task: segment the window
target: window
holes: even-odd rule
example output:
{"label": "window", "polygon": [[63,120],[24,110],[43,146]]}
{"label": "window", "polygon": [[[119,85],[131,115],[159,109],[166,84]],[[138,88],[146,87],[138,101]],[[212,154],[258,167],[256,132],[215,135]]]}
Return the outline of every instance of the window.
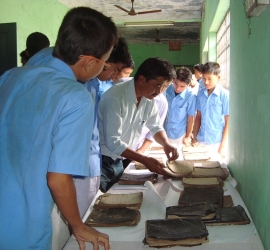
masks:
{"label": "window", "polygon": [[217,33],[217,61],[220,65],[221,69],[221,78],[220,83],[224,88],[229,89],[230,85],[230,12],[228,12]]}

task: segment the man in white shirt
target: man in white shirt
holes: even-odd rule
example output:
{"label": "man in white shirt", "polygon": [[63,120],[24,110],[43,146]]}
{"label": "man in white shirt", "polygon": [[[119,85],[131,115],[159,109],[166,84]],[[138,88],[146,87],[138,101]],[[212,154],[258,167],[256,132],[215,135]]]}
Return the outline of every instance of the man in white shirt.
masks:
{"label": "man in white shirt", "polygon": [[132,80],[117,84],[112,87],[104,93],[100,100],[98,113],[100,121],[100,141],[102,157],[102,168],[101,183],[100,187],[101,191],[106,192],[112,185],[118,181],[123,172],[122,157],[140,162],[146,166],[150,171],[160,174],[165,174],[162,170],[164,166],[155,159],[140,154],[132,150],[137,142],[144,126],[148,128],[156,141],[163,146],[165,152],[169,160],[174,160],[178,158],[178,153],[176,148],[169,144],[166,133],[161,125],[157,107],[155,103],[154,98],[160,94],[164,89],[168,87],[171,82],[176,76],[175,70],[171,64],[165,60],[158,58],[149,58],[142,63]]}

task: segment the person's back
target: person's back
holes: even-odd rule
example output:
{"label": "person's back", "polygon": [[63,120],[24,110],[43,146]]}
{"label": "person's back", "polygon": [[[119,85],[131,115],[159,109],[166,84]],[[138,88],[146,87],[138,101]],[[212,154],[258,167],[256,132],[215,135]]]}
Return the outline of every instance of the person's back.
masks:
{"label": "person's back", "polygon": [[[82,224],[77,210],[76,197],[72,179],[72,175],[88,175],[89,169],[88,165],[89,147],[93,123],[93,104],[88,92],[77,80],[84,82],[96,76],[102,69],[104,63],[108,58],[117,37],[115,24],[109,18],[98,12],[89,8],[80,7],[71,10],[66,14],[60,27],[56,44],[53,52],[54,56],[42,66],[13,68],[0,77],[0,121],[1,127],[0,158],[0,202],[1,206],[0,219],[0,249],[51,249],[51,215],[52,207],[55,201],[68,222],[75,236],[79,238],[80,244],[85,244],[80,240],[96,242],[95,237],[99,237],[108,250],[108,239],[102,235]],[[95,35],[104,41],[103,46],[97,49]],[[89,24],[92,28],[99,26],[95,32],[89,33]],[[83,26],[77,25],[78,21],[85,21]],[[77,40],[78,32],[82,36],[81,40]],[[88,57],[81,58],[85,53]],[[69,198],[63,194],[68,193]]]}
{"label": "person's back", "polygon": [[[44,249],[50,249],[50,234],[45,235],[43,231],[50,232],[51,228],[49,221],[53,201],[48,188],[42,188],[47,186],[46,171],[68,171],[69,173],[85,175],[87,170],[78,172],[76,165],[84,164],[84,158],[68,169],[54,168],[55,163],[67,159],[71,161],[75,160],[74,149],[66,146],[78,131],[65,131],[65,125],[60,122],[66,116],[76,107],[82,106],[85,112],[89,112],[88,118],[80,122],[82,127],[86,123],[93,123],[91,112],[87,111],[92,105],[86,90],[80,85],[68,80],[64,74],[58,76],[60,81],[55,81],[55,70],[45,67],[31,69],[23,67],[6,73],[0,78],[1,98],[1,104],[0,108],[1,116],[1,123],[8,126],[1,126],[1,163],[0,174],[1,178],[0,185],[1,192],[0,196],[1,212],[1,238],[15,247],[28,249],[37,244],[36,240],[40,239],[37,246],[44,246]],[[59,144],[54,134],[59,136],[69,132],[70,138],[63,144]],[[87,144],[86,138],[90,136],[87,129],[81,139],[80,143]],[[17,232],[20,237],[15,241],[13,232]],[[61,158],[57,158],[57,152],[62,152]],[[50,151],[53,144],[54,150]],[[0,241],[0,247],[4,243]],[[78,127],[75,123],[74,129]],[[69,166],[65,164],[65,168]]]}

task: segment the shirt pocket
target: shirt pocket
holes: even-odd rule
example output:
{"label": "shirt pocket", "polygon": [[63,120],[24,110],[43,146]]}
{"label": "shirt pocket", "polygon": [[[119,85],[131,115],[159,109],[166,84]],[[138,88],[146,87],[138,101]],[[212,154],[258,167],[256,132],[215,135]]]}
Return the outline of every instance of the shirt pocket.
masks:
{"label": "shirt pocket", "polygon": [[186,103],[182,106],[178,106],[172,107],[172,120],[174,123],[178,123],[184,119],[186,119],[187,115],[187,103]]}
{"label": "shirt pocket", "polygon": [[217,101],[216,102],[212,102],[211,105],[211,113],[212,119],[214,119],[216,121],[222,121],[223,119],[222,104],[221,102]]}

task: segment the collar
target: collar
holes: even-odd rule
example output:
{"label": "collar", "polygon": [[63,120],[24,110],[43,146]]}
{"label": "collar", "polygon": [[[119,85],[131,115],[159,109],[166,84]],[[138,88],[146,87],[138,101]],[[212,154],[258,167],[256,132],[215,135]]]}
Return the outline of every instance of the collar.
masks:
{"label": "collar", "polygon": [[[221,86],[218,82],[214,90],[211,94],[216,94],[214,95],[219,96],[221,91]],[[208,92],[207,89],[203,89],[204,94],[208,96]]]}
{"label": "collar", "polygon": [[57,58],[54,57],[50,59],[46,65],[47,66],[49,66],[56,69],[56,70],[60,71],[66,75],[68,77],[75,80],[76,82],[77,80],[75,76],[73,71],[70,66],[61,60]]}
{"label": "collar", "polygon": [[[138,101],[137,100],[135,89],[135,85],[134,78],[130,79],[132,80],[123,83],[121,84],[125,84],[129,85],[127,87],[127,92],[126,94],[128,95],[128,99],[135,103],[136,105]],[[141,102],[143,98],[144,97],[141,97]]]}

